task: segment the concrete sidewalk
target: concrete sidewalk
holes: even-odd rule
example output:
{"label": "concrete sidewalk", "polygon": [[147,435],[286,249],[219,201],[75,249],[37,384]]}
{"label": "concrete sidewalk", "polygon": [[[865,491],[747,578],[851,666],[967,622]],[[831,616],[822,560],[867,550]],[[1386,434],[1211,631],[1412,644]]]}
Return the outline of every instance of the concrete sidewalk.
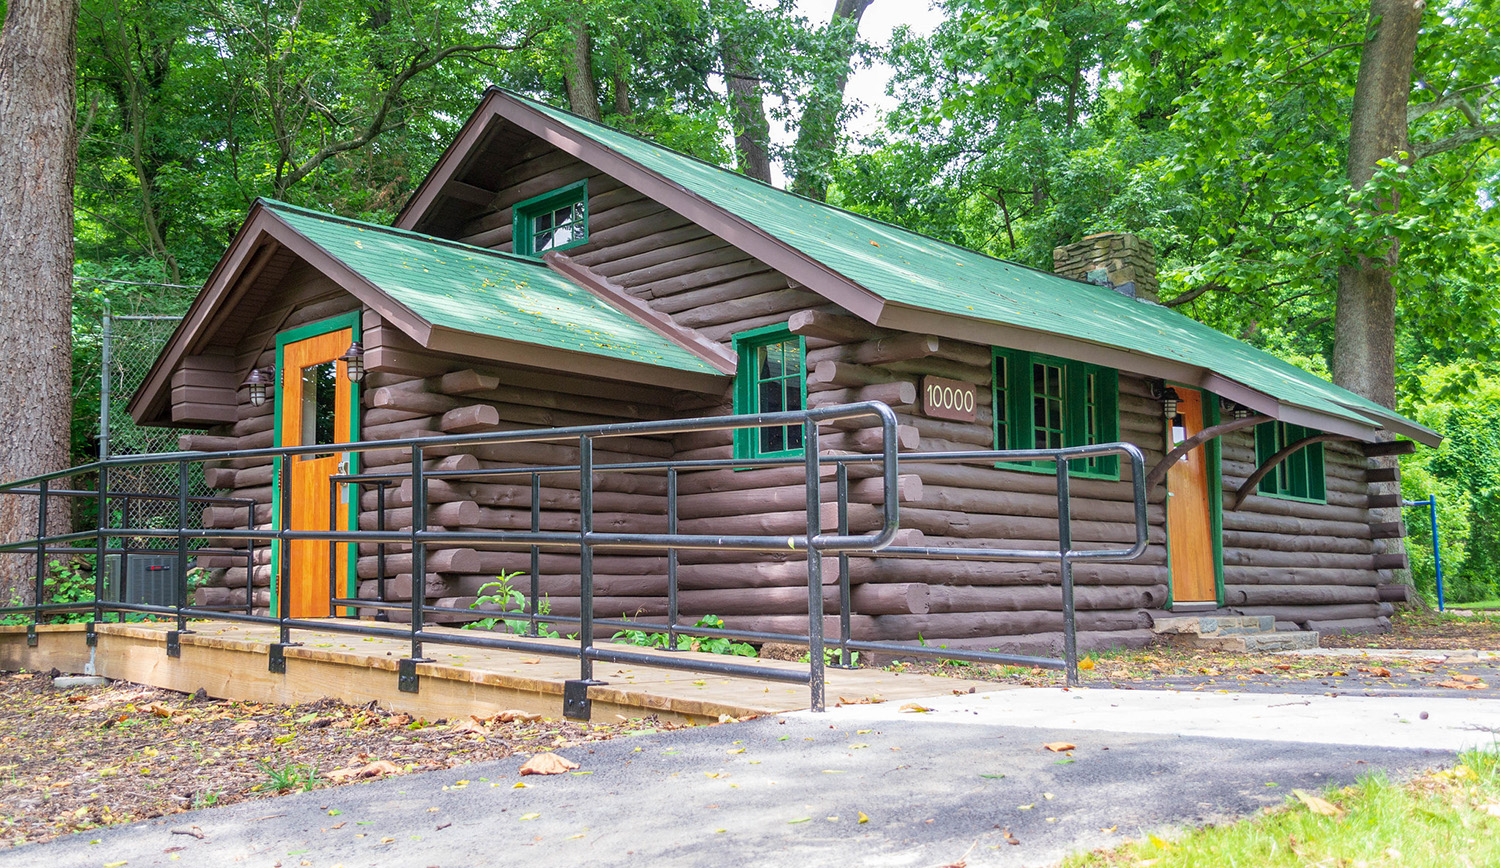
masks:
{"label": "concrete sidewalk", "polygon": [[[1454,750],[1493,741],[1486,728],[1500,724],[1500,703],[1490,701],[1339,698],[1132,691],[1036,689],[940,697],[918,702],[930,712],[902,711],[899,703],[856,706],[617,740],[562,752],[582,765],[577,774],[528,779],[517,789],[519,759],[229,806],[0,853],[0,865],[95,866],[123,861],[128,865],[365,866],[573,865],[924,866],[966,859],[969,866],[1046,865],[1070,851],[1117,844],[1126,836],[1240,816],[1283,801],[1293,788],[1320,789],[1378,769],[1400,776],[1451,762]],[[1068,741],[1077,749],[1057,754],[1043,744]],[[196,827],[204,838],[173,834]]]}

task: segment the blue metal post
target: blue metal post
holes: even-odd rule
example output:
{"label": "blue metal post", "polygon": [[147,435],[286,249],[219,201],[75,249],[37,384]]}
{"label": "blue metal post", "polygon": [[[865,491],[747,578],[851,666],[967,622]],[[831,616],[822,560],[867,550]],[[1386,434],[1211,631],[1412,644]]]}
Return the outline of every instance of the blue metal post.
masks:
{"label": "blue metal post", "polygon": [[1440,612],[1444,611],[1445,607],[1440,549],[1440,543],[1435,494],[1422,501],[1403,501],[1403,506],[1409,507],[1422,506],[1428,507],[1432,539],[1438,606]]}

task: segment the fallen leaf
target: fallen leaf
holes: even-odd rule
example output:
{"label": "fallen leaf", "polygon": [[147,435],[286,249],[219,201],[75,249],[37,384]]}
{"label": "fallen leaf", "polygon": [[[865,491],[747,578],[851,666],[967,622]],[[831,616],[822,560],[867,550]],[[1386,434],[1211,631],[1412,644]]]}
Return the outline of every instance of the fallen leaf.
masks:
{"label": "fallen leaf", "polygon": [[453,733],[458,734],[487,735],[489,731],[485,725],[480,721],[471,716],[469,720],[462,721],[451,726],[450,729]]}
{"label": "fallen leaf", "polygon": [[869,822],[869,817],[862,811],[858,813],[858,824],[864,824]]}
{"label": "fallen leaf", "polygon": [[525,821],[534,820],[540,817],[540,813],[529,813],[521,816],[518,820]]}
{"label": "fallen leaf", "polygon": [[908,703],[901,706],[899,710],[900,712],[920,713],[931,712],[933,709],[921,705],[916,703]]}
{"label": "fallen leaf", "polygon": [[1437,681],[1434,686],[1442,688],[1467,690],[1480,689],[1484,686],[1482,683],[1466,683],[1454,680]]}
{"label": "fallen leaf", "polygon": [[1342,809],[1323,799],[1299,789],[1293,789],[1293,795],[1310,810],[1323,816],[1338,817],[1344,813]]}
{"label": "fallen leaf", "polygon": [[1481,682],[1481,679],[1477,676],[1466,674],[1453,674],[1453,680],[1470,684],[1476,684]]}
{"label": "fallen leaf", "polygon": [[1067,742],[1053,742],[1051,743],[1045,743],[1043,746],[1046,750],[1054,752],[1063,752],[1077,749],[1075,744]]}
{"label": "fallen leaf", "polygon": [[534,722],[542,719],[541,713],[530,713],[519,710],[507,710],[497,713],[488,720],[501,723],[509,723],[518,721],[529,722]]}
{"label": "fallen leaf", "polygon": [[376,760],[360,768],[349,768],[339,769],[325,773],[325,777],[331,780],[339,782],[350,780],[396,775],[401,773],[401,768],[386,760]]}
{"label": "fallen leaf", "polygon": [[555,753],[543,753],[532,756],[520,768],[521,776],[532,775],[548,775],[561,774],[579,768],[579,765]]}
{"label": "fallen leaf", "polygon": [[1379,677],[1391,677],[1391,670],[1385,667],[1374,667],[1369,670],[1370,674]]}
{"label": "fallen leaf", "polygon": [[1088,671],[1096,668],[1096,661],[1089,658],[1078,661],[1078,669]]}

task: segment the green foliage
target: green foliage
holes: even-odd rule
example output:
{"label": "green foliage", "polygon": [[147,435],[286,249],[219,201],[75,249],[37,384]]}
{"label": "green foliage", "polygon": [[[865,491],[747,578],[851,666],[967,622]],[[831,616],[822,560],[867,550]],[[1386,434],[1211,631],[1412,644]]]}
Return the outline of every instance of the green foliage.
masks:
{"label": "green foliage", "polygon": [[[825,666],[843,666],[843,653],[842,649],[825,645],[823,652]],[[855,651],[849,653],[849,667],[857,667],[859,659],[859,652]],[[799,656],[798,662],[810,662],[811,657],[810,653]]]}
{"label": "green foliage", "polygon": [[[1402,459],[1402,490],[1404,498],[1415,500],[1438,497],[1439,533],[1447,601],[1456,602],[1479,600],[1500,594],[1500,372],[1487,365],[1437,365],[1417,382],[1421,390],[1412,400],[1406,412],[1446,436],[1438,450],[1422,449]],[[1436,600],[1434,563],[1429,518],[1417,508],[1407,510],[1407,549],[1417,587],[1431,600]]]}
{"label": "green foliage", "polygon": [[[698,637],[679,635],[677,639],[677,649],[732,656],[756,657],[756,652],[753,646],[724,637]],[[664,632],[633,630],[624,630],[613,635],[611,641],[651,648],[668,648],[669,636]],[[705,615],[696,622],[695,627],[723,630],[725,626],[723,620],[713,615]]]}
{"label": "green foliage", "polygon": [[[530,635],[529,603],[526,594],[511,585],[512,580],[521,575],[520,571],[500,574],[496,581],[481,585],[478,597],[469,605],[471,609],[487,608],[500,611],[502,617],[489,617],[463,625],[464,629],[494,630],[498,625],[506,632],[518,635]],[[560,633],[549,624],[538,621],[536,635],[545,638],[561,638]],[[537,605],[537,616],[544,617],[550,614],[550,603],[544,596]]]}
{"label": "green foliage", "polygon": [[316,767],[297,764],[290,764],[278,767],[265,760],[260,760],[257,764],[267,776],[270,787],[279,792],[295,789],[310,791],[316,787],[317,781]]}

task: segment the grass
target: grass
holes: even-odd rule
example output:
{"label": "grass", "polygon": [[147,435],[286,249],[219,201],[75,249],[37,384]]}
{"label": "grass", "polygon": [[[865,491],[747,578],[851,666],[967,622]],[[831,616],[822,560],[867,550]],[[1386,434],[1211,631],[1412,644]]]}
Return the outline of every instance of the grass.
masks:
{"label": "grass", "polygon": [[1115,868],[1119,866],[1150,866],[1154,868],[1321,865],[1366,868],[1487,866],[1500,864],[1500,755],[1490,750],[1465,753],[1452,770],[1433,773],[1406,783],[1394,783],[1378,773],[1366,776],[1353,785],[1324,793],[1323,798],[1289,799],[1285,806],[1269,809],[1261,816],[1227,825],[1202,828],[1168,840],[1152,835],[1112,850],[1075,855],[1064,862],[1065,868]]}
{"label": "grass", "polygon": [[1479,601],[1465,603],[1449,604],[1446,608],[1474,609],[1479,610],[1493,610],[1500,609],[1500,599],[1488,599]]}

